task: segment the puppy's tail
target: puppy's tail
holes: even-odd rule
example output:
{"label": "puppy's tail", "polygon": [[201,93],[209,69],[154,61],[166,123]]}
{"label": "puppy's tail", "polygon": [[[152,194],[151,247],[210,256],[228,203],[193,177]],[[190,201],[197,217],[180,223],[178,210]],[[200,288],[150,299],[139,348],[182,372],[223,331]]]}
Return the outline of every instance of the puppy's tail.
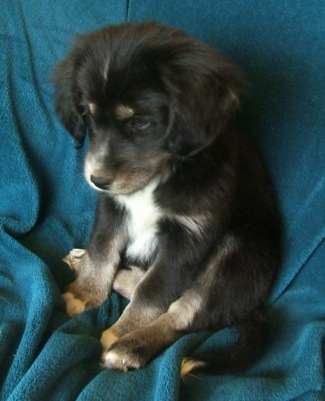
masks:
{"label": "puppy's tail", "polygon": [[238,340],[233,346],[209,351],[204,353],[197,354],[183,359],[181,370],[181,376],[184,381],[190,376],[192,372],[198,370],[216,374],[232,374],[246,369],[256,361],[263,350],[266,338],[267,328],[267,320],[264,310],[255,310],[243,323],[239,325],[239,336]]}

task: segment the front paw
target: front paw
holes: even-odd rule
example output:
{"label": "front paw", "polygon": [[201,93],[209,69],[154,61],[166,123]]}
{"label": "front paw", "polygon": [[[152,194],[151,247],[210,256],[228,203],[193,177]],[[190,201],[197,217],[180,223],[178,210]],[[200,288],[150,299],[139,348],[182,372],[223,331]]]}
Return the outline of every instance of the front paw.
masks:
{"label": "front paw", "polygon": [[63,260],[70,268],[73,271],[78,272],[78,270],[82,269],[83,262],[83,258],[86,254],[86,250],[85,249],[81,249],[75,248],[70,251],[70,252]]}
{"label": "front paw", "polygon": [[101,362],[103,367],[110,369],[119,370],[125,372],[132,370],[139,369],[145,366],[150,358],[150,354],[146,348],[146,344],[140,339],[136,338],[131,334],[125,336],[114,344],[107,350],[103,352]]}
{"label": "front paw", "polygon": [[91,260],[85,249],[73,249],[64,259],[64,260],[74,272],[76,276],[75,281],[68,285],[63,297],[66,303],[66,311],[69,316],[73,316],[80,313],[84,312],[85,310],[98,307],[106,298],[108,294],[109,283],[106,282],[106,276],[101,277],[100,271]]}
{"label": "front paw", "polygon": [[100,341],[104,350],[105,348],[106,350],[112,347],[117,341],[121,336],[112,328],[111,328],[104,331],[101,336]]}
{"label": "front paw", "polygon": [[66,312],[69,316],[73,316],[81,313],[85,311],[86,307],[85,306],[85,302],[78,298],[71,292],[67,291],[69,292],[65,292],[62,296],[66,304]]}

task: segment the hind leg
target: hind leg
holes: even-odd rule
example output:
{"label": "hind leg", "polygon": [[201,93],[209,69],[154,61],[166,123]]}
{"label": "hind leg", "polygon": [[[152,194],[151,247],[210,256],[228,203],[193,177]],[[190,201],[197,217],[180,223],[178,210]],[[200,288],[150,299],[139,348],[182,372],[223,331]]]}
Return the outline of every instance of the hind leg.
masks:
{"label": "hind leg", "polygon": [[136,287],[144,276],[145,272],[139,268],[135,266],[131,266],[127,269],[120,269],[117,273],[113,283],[113,290],[115,291],[124,297],[130,299]]}

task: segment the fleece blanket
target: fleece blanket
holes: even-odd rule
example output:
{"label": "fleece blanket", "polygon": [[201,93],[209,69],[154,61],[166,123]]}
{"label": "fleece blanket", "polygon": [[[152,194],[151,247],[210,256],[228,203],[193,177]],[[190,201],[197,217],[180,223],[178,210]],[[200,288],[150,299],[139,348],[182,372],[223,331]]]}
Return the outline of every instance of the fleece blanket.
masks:
{"label": "fleece blanket", "polygon": [[[0,370],[0,401],[57,400],[102,400],[185,401],[324,400],[325,322],[325,192],[324,185],[325,163],[325,3],[321,0],[270,0],[266,2],[255,0],[204,0],[200,1],[122,0],[2,0],[0,18]],[[142,369],[125,374],[100,368],[98,361],[101,351],[99,333],[118,318],[127,303],[114,293],[99,309],[88,311],[71,319],[66,315],[61,293],[71,278],[69,270],[60,260],[72,247],[86,247],[92,225],[96,194],[87,186],[82,175],[84,150],[77,150],[55,117],[52,98],[51,69],[68,49],[77,33],[129,20],[153,19],[185,29],[191,34],[219,48],[242,68],[248,83],[246,96],[239,117],[243,125],[256,139],[267,163],[276,187],[285,227],[284,252],[281,270],[269,298],[267,308],[271,325],[265,353],[253,367],[239,375],[217,376],[199,374],[182,384],[179,374],[182,357],[192,352],[232,343],[236,334],[234,329],[188,334]]]}

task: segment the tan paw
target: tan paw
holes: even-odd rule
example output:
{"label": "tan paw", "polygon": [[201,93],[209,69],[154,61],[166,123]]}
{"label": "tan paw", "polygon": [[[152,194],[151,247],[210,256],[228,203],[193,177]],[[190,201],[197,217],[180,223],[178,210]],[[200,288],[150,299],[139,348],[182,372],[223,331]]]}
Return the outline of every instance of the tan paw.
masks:
{"label": "tan paw", "polygon": [[69,291],[61,295],[66,303],[66,311],[69,316],[73,316],[81,313],[85,311],[85,302],[84,302],[76,297],[73,293]]}
{"label": "tan paw", "polygon": [[121,355],[117,352],[113,350],[107,352],[103,354],[101,361],[101,365],[106,368],[109,369],[120,370],[118,371],[126,372],[130,370],[138,369],[141,367],[136,359],[132,359],[127,355]]}
{"label": "tan paw", "polygon": [[110,369],[114,369],[126,372],[130,370],[140,369],[140,368],[144,367],[151,358],[153,356],[150,349],[150,344],[147,343],[145,339],[136,337],[138,336],[133,332],[126,335],[115,342],[110,348],[103,352],[101,361],[103,367]]}
{"label": "tan paw", "polygon": [[207,363],[205,362],[186,357],[182,360],[181,371],[181,376],[183,381],[186,382],[186,381],[190,376],[194,376],[191,372],[207,365]]}
{"label": "tan paw", "polygon": [[119,337],[118,336],[112,329],[107,329],[102,333],[100,341],[102,345],[104,350],[109,348],[114,344],[115,344]]}
{"label": "tan paw", "polygon": [[106,351],[102,354],[101,363],[103,367],[110,369],[118,370],[124,372],[141,368],[143,366],[140,360],[136,354],[123,349],[122,350],[117,347],[115,348],[113,345],[113,349]]}

